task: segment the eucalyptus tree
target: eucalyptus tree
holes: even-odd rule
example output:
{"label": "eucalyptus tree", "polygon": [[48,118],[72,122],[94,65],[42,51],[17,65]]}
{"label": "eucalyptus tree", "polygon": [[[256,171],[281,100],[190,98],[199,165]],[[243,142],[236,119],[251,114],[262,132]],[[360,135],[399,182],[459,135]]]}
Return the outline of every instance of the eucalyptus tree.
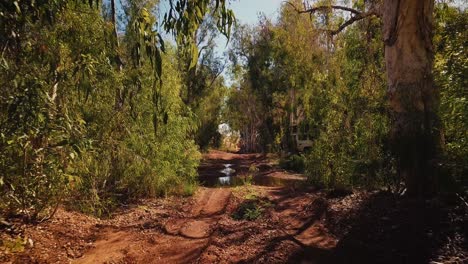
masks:
{"label": "eucalyptus tree", "polygon": [[[216,25],[216,18],[207,13],[202,23],[190,41],[196,45],[198,51],[196,64],[192,66],[192,51],[190,46],[178,46],[178,62],[181,74],[184,81],[184,89],[181,90],[181,97],[188,108],[195,113],[198,120],[199,125],[194,137],[201,149],[206,149],[212,140],[220,136],[217,131],[220,120],[219,121],[221,107],[223,103],[225,91],[224,82],[222,75],[226,67],[226,63],[222,57],[216,53],[216,40],[220,35]],[[209,8],[213,9],[214,5]]]}
{"label": "eucalyptus tree", "polygon": [[382,21],[383,41],[385,45],[385,56],[388,84],[387,92],[391,112],[392,126],[390,136],[394,151],[398,159],[398,165],[399,173],[406,183],[408,194],[413,195],[426,195],[434,192],[438,158],[441,148],[441,140],[440,123],[438,115],[439,94],[433,79],[433,63],[434,51],[432,43],[433,27],[434,0],[417,0],[411,1],[402,0],[364,1],[355,2],[355,7],[336,5],[329,1],[321,1],[311,5],[306,5],[300,9],[293,4],[289,3],[298,13],[311,15],[320,14],[329,14],[334,11],[345,12],[349,14],[344,21],[324,30],[332,35],[336,35],[355,22],[364,19],[374,16],[380,17]]}
{"label": "eucalyptus tree", "polygon": [[[102,1],[96,0],[57,0],[35,1],[16,0],[0,2],[0,73],[1,93],[0,114],[0,170],[0,208],[2,213],[21,214],[32,220],[38,219],[42,213],[66,198],[64,190],[75,189],[87,179],[91,179],[88,190],[104,189],[112,193],[108,196],[127,190],[133,195],[153,195],[163,193],[185,181],[168,175],[186,175],[193,177],[198,158],[198,153],[187,135],[191,133],[191,120],[182,114],[183,110],[180,106],[178,73],[173,68],[171,55],[165,56],[170,60],[163,62],[165,46],[152,12],[149,8],[154,1],[148,1],[132,14],[126,14],[132,19],[126,31],[132,31],[132,41],[125,42],[117,30],[117,4],[115,0],[108,1],[111,17],[103,17]],[[178,44],[190,46],[194,59],[198,54],[197,49],[186,41],[198,28],[207,12],[216,14],[216,27],[225,34],[229,36],[233,17],[224,0],[202,0],[196,1],[168,0],[170,7],[163,21],[163,29],[175,36]],[[155,177],[128,177],[135,167],[126,168],[126,164],[142,164],[138,175],[151,175]],[[112,171],[107,166],[108,156],[115,157]],[[135,138],[147,138],[155,141],[145,144]],[[148,123],[153,127],[153,137],[148,136]],[[103,194],[97,191],[90,194],[98,197]],[[178,163],[170,162],[171,157],[177,157]],[[95,175],[103,175],[101,180],[95,180]],[[207,9],[212,1],[215,8]],[[131,4],[144,1],[127,1]]]}

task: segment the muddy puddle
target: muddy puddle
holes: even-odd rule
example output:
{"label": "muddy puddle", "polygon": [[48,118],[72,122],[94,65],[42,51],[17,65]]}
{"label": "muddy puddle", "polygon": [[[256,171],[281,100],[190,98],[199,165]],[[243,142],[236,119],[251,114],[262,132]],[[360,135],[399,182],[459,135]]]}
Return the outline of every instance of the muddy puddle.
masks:
{"label": "muddy puddle", "polygon": [[225,187],[240,186],[248,184],[256,185],[261,186],[276,186],[299,187],[305,184],[305,181],[301,179],[286,179],[272,176],[264,175],[257,175],[247,174],[238,175],[237,171],[233,168],[233,164],[228,163],[223,165],[225,167],[221,170],[219,170],[215,177],[213,174],[209,175],[205,175],[201,174],[199,177],[199,180],[202,186],[209,187]]}

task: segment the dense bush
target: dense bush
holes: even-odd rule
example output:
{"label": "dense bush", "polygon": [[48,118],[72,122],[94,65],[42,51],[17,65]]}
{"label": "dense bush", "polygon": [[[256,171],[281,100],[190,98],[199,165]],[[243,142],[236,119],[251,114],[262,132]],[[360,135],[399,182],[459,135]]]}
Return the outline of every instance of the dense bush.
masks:
{"label": "dense bush", "polygon": [[[2,32],[7,32],[4,36],[21,35],[21,40],[13,37],[5,42],[0,75],[0,172],[0,209],[7,214],[20,214],[30,219],[41,219],[49,215],[48,210],[66,197],[70,186],[80,181],[70,171],[71,166],[82,150],[90,145],[90,140],[84,137],[86,129],[86,123],[78,110],[89,94],[91,86],[99,82],[97,75],[108,71],[105,57],[100,50],[107,50],[103,29],[108,28],[102,23],[89,24],[84,22],[93,19],[99,15],[95,12],[78,15],[72,12],[65,12],[55,17],[57,26],[51,27],[48,21],[34,20],[34,14],[24,12],[23,19],[27,22],[8,28],[9,17],[2,15]],[[8,41],[16,43],[16,47],[8,46]],[[69,34],[70,30],[81,35]],[[83,52],[76,53],[77,49]]]}
{"label": "dense bush", "polygon": [[[366,19],[349,26],[331,39],[320,30],[329,27],[334,28],[342,22],[339,15],[328,14],[326,23],[317,17],[310,18],[299,15],[288,5],[283,5],[276,23],[263,17],[257,27],[239,27],[232,51],[232,60],[236,67],[238,78],[227,104],[228,116],[232,126],[241,131],[244,149],[257,151],[272,150],[295,153],[294,139],[291,129],[296,126],[306,132],[313,145],[304,157],[292,156],[281,161],[281,167],[302,169],[303,158],[305,173],[311,182],[329,187],[386,187],[399,188],[402,181],[399,177],[389,141],[390,121],[384,58],[384,48],[381,32],[381,20],[377,18]],[[467,136],[466,61],[466,10],[461,10],[439,3],[436,7],[435,56],[435,79],[441,90],[440,116],[445,130],[445,154],[437,161],[442,165],[439,184],[455,184],[463,180],[466,186],[468,157]],[[366,4],[358,0],[354,5],[361,8]],[[295,1],[297,6],[301,5],[300,1]]]}
{"label": "dense bush", "polygon": [[[330,62],[331,71],[327,78],[328,88],[326,92],[327,103],[323,106],[324,112],[319,121],[322,125],[306,160],[306,172],[311,182],[331,187],[342,187],[363,186],[370,187],[386,185],[395,177],[392,161],[386,142],[389,126],[389,122],[386,111],[385,96],[386,85],[384,71],[383,53],[379,31],[379,26],[376,21],[370,20],[358,24],[350,28],[336,40],[336,50]],[[318,119],[312,115],[311,119]]]}
{"label": "dense bush", "polygon": [[468,100],[467,96],[468,78],[468,54],[466,48],[468,45],[468,29],[466,26],[468,22],[468,11],[450,7],[445,4],[439,4],[436,9],[436,33],[434,38],[434,42],[436,50],[435,63],[435,76],[436,82],[440,89],[441,97],[440,116],[444,127],[445,155],[443,158],[443,172],[441,175],[440,184],[450,188],[447,184],[453,187],[468,186]]}
{"label": "dense bush", "polygon": [[[149,56],[135,55],[135,46],[142,47],[140,41],[134,32],[133,23],[143,5],[128,6],[129,21],[125,36],[119,37],[120,46],[113,36],[114,25],[102,13],[109,11],[90,7],[86,1],[70,1],[52,5],[21,6],[23,12],[9,11],[0,14],[2,56],[0,62],[0,209],[4,215],[22,215],[31,220],[40,220],[51,215],[58,204],[62,202],[89,213],[103,215],[120,203],[143,196],[147,197],[171,194],[191,194],[195,189],[200,153],[193,137],[198,127],[198,118],[182,100],[181,93],[183,86],[174,47],[166,47],[167,53],[162,60],[163,76],[155,75],[155,63]],[[49,17],[36,17],[51,9],[53,14]],[[143,18],[150,22],[156,19],[147,12]],[[147,3],[147,9],[153,8],[154,3]],[[28,11],[37,7],[37,13]]]}
{"label": "dense bush", "polygon": [[[274,23],[266,19],[261,20],[259,26],[254,28],[239,28],[235,42],[233,61],[237,61],[239,56],[243,56],[247,61],[236,88],[228,102],[229,116],[233,126],[241,131],[246,149],[256,150],[273,149],[288,152],[296,152],[291,128],[295,125],[305,131],[313,142],[312,148],[303,156],[294,155],[281,161],[280,165],[286,168],[305,172],[311,182],[329,187],[346,186],[377,186],[395,181],[395,174],[392,160],[386,142],[389,125],[385,95],[386,87],[382,40],[380,34],[381,26],[378,19],[364,20],[348,28],[330,40],[319,30],[327,25],[317,19],[312,20],[295,12],[290,5],[282,5],[278,21]],[[329,16],[330,23],[339,22],[339,17]]]}
{"label": "dense bush", "polygon": [[304,172],[305,166],[305,160],[304,156],[303,156],[295,154],[290,156],[283,158],[280,159],[279,164],[280,167],[287,170],[290,170],[301,173]]}

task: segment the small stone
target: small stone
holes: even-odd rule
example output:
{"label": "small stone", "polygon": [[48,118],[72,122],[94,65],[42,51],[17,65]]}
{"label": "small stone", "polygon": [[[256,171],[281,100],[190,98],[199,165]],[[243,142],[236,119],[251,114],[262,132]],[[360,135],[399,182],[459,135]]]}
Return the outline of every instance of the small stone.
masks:
{"label": "small stone", "polygon": [[28,238],[28,245],[30,248],[34,247],[34,241],[30,238]]}

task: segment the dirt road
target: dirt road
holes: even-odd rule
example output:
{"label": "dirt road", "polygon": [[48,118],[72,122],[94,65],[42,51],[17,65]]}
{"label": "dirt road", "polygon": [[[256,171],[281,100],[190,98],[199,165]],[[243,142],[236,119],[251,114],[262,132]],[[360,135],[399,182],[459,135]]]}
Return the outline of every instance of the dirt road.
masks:
{"label": "dirt road", "polygon": [[[24,227],[23,235],[28,238],[24,252],[0,256],[0,263],[214,263],[430,263],[432,259],[440,263],[463,263],[467,258],[466,245],[463,212],[458,207],[442,208],[430,203],[421,203],[382,192],[330,192],[308,188],[301,175],[286,172],[273,166],[267,158],[253,154],[235,154],[217,151],[205,155],[200,171],[201,178],[207,187],[200,187],[193,197],[176,197],[143,200],[134,205],[123,207],[110,219],[102,220],[81,214],[60,209],[53,220],[41,224]],[[219,177],[226,177],[220,171],[227,167],[233,170],[229,183],[219,181]],[[235,181],[247,175],[252,176],[250,181]],[[244,213],[244,218],[238,216],[241,208],[248,208]],[[245,207],[255,200],[258,207]]]}
{"label": "dirt road", "polygon": [[[213,232],[231,197],[231,191],[224,189],[202,189],[195,195],[192,210],[184,212],[178,217],[167,217],[167,219],[153,219],[140,223],[138,227],[128,226],[111,225],[103,228],[103,231],[89,251],[85,252],[83,257],[76,259],[73,263],[130,263],[186,263],[195,260],[209,244]],[[146,209],[151,215],[151,209]]]}
{"label": "dirt road", "polygon": [[[249,186],[245,187],[211,188],[201,188],[181,209],[178,214],[169,213],[166,218],[154,216],[142,223],[133,222],[133,226],[122,226],[117,223],[103,227],[92,248],[72,262],[85,264],[98,263],[183,263],[198,262],[202,263],[256,261],[265,262],[276,261],[287,261],[292,248],[298,249],[309,246],[316,247],[320,253],[316,258],[321,259],[328,249],[335,246],[336,240],[320,225],[313,225],[323,211],[312,209],[309,203],[311,197],[287,199],[286,190],[282,187]],[[237,175],[247,173],[252,166],[259,168],[256,177],[272,177],[280,179],[290,179],[298,176],[272,169],[267,160],[256,154],[235,154],[217,151],[213,151],[206,155],[199,174],[206,180],[212,176],[211,182],[215,181],[224,164],[231,164]],[[259,219],[255,221],[235,220],[230,216],[248,193],[263,197],[276,203],[278,210],[272,210],[268,213],[270,219]],[[297,209],[302,207],[307,208],[309,212]],[[150,214],[153,208],[147,208]],[[284,251],[283,246],[289,249]]]}

